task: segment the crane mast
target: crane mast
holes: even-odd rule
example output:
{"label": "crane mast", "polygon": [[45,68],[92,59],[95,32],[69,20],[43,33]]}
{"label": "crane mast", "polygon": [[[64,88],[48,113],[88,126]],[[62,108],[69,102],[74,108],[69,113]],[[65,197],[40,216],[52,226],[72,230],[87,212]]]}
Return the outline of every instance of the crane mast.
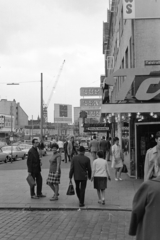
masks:
{"label": "crane mast", "polygon": [[61,73],[62,72],[65,61],[66,60],[64,60],[60,68],[56,79],[55,84],[54,84],[50,94],[49,98],[47,102],[47,104],[43,104],[43,116],[45,124],[47,121],[48,123],[48,107],[52,98],[54,91],[55,90],[60,77]]}

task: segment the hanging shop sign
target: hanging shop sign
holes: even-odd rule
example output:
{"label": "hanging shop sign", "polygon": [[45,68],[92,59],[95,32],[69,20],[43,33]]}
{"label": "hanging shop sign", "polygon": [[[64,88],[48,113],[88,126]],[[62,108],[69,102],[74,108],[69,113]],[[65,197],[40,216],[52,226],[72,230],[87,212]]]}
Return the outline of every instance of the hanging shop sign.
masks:
{"label": "hanging shop sign", "polygon": [[85,88],[80,88],[80,96],[101,96],[102,95],[101,88],[99,87],[87,87]]}
{"label": "hanging shop sign", "polygon": [[86,110],[87,113],[87,117],[90,118],[94,118],[98,117],[99,118],[101,114],[101,110]]}
{"label": "hanging shop sign", "polygon": [[110,131],[110,125],[105,123],[94,123],[92,124],[84,124],[84,132],[105,132]]}

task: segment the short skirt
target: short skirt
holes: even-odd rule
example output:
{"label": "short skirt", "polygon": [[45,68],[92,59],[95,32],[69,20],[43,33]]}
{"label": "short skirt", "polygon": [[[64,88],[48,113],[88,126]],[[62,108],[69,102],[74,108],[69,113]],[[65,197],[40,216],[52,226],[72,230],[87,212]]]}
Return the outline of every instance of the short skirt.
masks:
{"label": "short skirt", "polygon": [[105,190],[107,187],[107,177],[94,177],[94,188],[98,190]]}
{"label": "short skirt", "polygon": [[49,173],[46,183],[47,185],[54,184],[60,184],[60,180],[61,174],[60,173],[56,174],[52,172],[49,172]]}

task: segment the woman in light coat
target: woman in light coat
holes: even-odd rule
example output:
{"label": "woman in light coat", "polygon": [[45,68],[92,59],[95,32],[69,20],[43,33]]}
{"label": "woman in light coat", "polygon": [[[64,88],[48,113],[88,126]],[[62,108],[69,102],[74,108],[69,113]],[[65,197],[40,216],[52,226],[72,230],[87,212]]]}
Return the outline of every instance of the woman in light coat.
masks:
{"label": "woman in light coat", "polygon": [[105,204],[105,190],[107,187],[107,177],[110,181],[111,180],[109,170],[107,161],[104,159],[104,155],[103,151],[99,151],[97,154],[98,158],[95,160],[93,162],[92,176],[91,181],[94,181],[94,188],[97,189],[98,199],[99,197],[98,203]]}
{"label": "woman in light coat", "polygon": [[119,144],[119,139],[120,138],[116,137],[114,139],[114,145],[112,147],[112,163],[111,167],[115,169],[115,179],[116,181],[121,180],[122,180],[121,178],[121,174],[123,166],[123,161],[124,161],[122,152],[121,148]]}

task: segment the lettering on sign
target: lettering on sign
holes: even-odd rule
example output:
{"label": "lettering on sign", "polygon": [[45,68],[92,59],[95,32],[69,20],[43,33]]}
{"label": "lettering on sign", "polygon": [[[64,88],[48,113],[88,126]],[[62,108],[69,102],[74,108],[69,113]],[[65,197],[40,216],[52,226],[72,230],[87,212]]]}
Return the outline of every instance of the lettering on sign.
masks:
{"label": "lettering on sign", "polygon": [[160,65],[160,60],[145,60],[145,62],[144,62],[146,66],[149,65]]}
{"label": "lettering on sign", "polygon": [[81,88],[80,91],[80,95],[83,96],[101,96],[102,92],[101,94],[101,88],[97,87],[98,88]]}
{"label": "lettering on sign", "polygon": [[102,104],[102,100],[100,99],[81,99],[80,102],[80,106],[101,106]]}
{"label": "lettering on sign", "polygon": [[135,0],[123,0],[123,16],[124,14],[123,18],[126,19],[134,19],[135,17]]}
{"label": "lettering on sign", "polygon": [[89,110],[85,111],[87,112],[87,117],[89,118],[96,117],[100,117],[101,111],[99,110]]}

